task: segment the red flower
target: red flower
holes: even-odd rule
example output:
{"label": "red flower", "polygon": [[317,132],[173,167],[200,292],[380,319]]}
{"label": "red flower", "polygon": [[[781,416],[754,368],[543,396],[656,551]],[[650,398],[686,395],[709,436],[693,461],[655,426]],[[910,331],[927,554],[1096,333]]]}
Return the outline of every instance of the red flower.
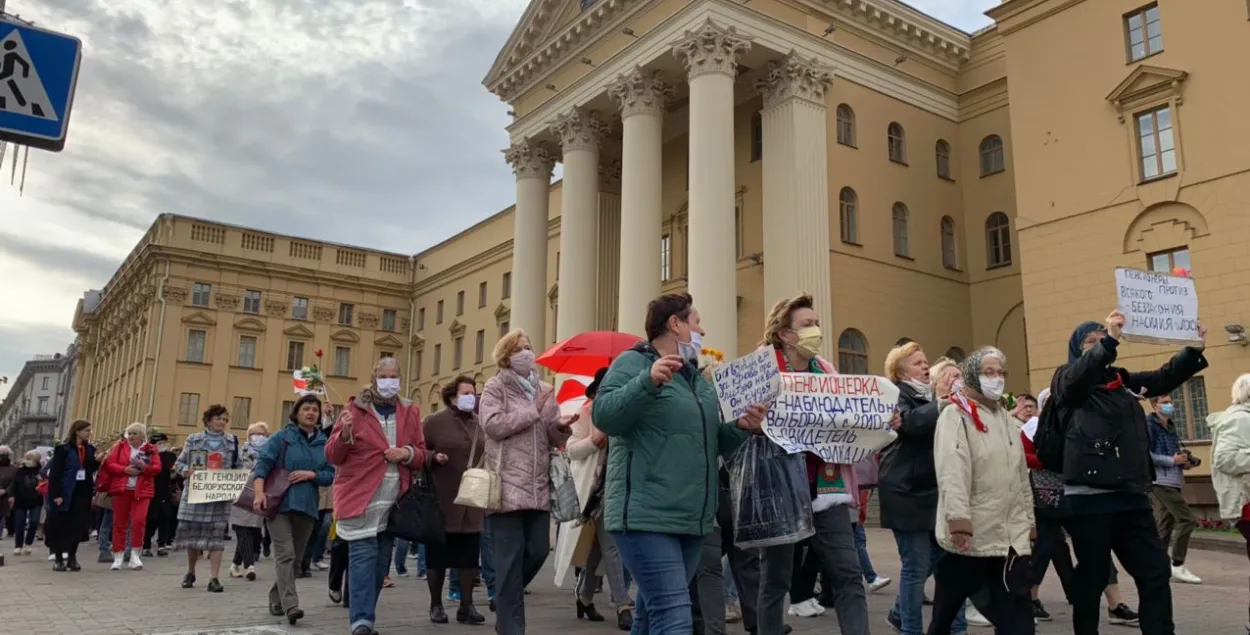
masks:
{"label": "red flower", "polygon": [[1175,267],[1172,273],[1177,276],[1186,277],[1190,277],[1191,275],[1190,270],[1182,267]]}
{"label": "red flower", "polygon": [[315,357],[320,358],[323,356],[323,350],[321,349],[316,349],[314,353]]}

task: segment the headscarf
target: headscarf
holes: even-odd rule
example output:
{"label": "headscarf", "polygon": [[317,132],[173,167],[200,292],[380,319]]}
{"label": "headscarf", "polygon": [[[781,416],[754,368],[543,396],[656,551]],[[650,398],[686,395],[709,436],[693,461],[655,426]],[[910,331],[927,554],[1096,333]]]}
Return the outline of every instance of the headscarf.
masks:
{"label": "headscarf", "polygon": [[1086,321],[1078,325],[1073,332],[1069,339],[1068,348],[1068,364],[1075,363],[1083,354],[1082,345],[1086,337],[1091,333],[1098,331],[1105,331],[1105,327],[1100,323],[1092,321]]}
{"label": "headscarf", "polygon": [[992,346],[985,346],[975,350],[966,357],[964,361],[960,363],[960,368],[963,374],[963,380],[965,385],[980,394],[984,394],[979,380],[984,362],[987,357],[1005,358],[1002,352]]}

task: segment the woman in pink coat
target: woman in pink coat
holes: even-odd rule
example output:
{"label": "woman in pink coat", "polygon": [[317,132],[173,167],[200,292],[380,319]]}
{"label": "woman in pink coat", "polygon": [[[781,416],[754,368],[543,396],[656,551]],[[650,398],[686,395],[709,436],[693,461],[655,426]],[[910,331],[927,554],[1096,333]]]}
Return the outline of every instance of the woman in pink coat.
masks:
{"label": "woman in pink coat", "polygon": [[569,425],[561,420],[552,385],[541,381],[535,366],[536,356],[524,331],[517,329],[502,337],[494,348],[493,358],[499,369],[498,374],[485,383],[480,404],[480,418],[486,437],[486,468],[498,472],[501,483],[501,509],[490,512],[488,519],[495,561],[497,618],[496,631],[497,635],[523,635],[525,631],[524,610],[524,589],[541,570],[550,550],[550,514],[549,483],[550,449],[564,445],[571,433]]}

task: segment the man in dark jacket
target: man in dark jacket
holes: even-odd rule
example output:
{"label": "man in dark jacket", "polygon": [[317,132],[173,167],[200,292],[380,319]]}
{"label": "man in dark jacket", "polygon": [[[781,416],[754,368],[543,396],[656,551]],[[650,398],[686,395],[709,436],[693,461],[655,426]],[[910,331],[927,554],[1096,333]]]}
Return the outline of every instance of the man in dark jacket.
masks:
{"label": "man in dark jacket", "polygon": [[166,435],[158,432],[153,434],[149,440],[158,447],[161,464],[161,470],[154,479],[155,493],[149,508],[142,556],[147,557],[152,555],[152,537],[157,536],[157,555],[166,556],[173,539],[172,532],[177,502],[173,499],[172,471],[178,455],[168,450],[168,439]]}
{"label": "man in dark jacket", "polygon": [[[1169,394],[1208,365],[1203,355],[1204,344],[1184,348],[1165,365],[1154,371],[1132,372],[1114,366],[1126,316],[1116,310],[1101,325],[1087,321],[1076,328],[1069,341],[1069,363],[1057,368],[1051,383],[1051,401],[1060,420],[1067,422],[1062,462],[1065,494],[1071,513],[1066,525],[1077,559],[1073,622],[1075,635],[1098,635],[1100,598],[1111,570],[1112,550],[1139,587],[1142,635],[1175,635],[1170,587],[1171,569],[1166,550],[1157,531],[1147,493],[1156,476],[1150,453],[1150,434],[1140,399]],[[1199,327],[1199,335],[1205,343],[1205,328]]]}

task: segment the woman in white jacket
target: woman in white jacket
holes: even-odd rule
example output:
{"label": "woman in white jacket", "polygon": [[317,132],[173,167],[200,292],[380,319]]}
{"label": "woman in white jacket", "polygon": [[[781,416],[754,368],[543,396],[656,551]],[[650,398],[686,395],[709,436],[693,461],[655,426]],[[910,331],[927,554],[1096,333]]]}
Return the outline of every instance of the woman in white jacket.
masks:
{"label": "woman in white jacket", "polygon": [[1034,635],[1034,622],[1030,598],[1031,572],[1027,557],[1031,552],[1031,535],[1034,527],[1033,502],[1018,424],[1001,402],[1007,374],[1005,354],[992,347],[984,347],[970,354],[961,365],[964,378],[961,388],[942,401],[935,434],[934,454],[939,494],[935,531],[939,545],[949,553],[939,560],[934,572],[935,584],[934,606],[928,635],[950,635],[954,618],[969,597],[983,590],[988,591],[990,601],[983,612],[994,626],[996,635]]}
{"label": "woman in white jacket", "polygon": [[[1250,374],[1241,374],[1234,383],[1232,389],[1232,404],[1224,411],[1210,414],[1207,420],[1212,436],[1212,482],[1220,507],[1220,516],[1224,519],[1236,519],[1236,526],[1246,540],[1247,557],[1250,558]],[[1246,630],[1250,633],[1250,621]]]}
{"label": "woman in white jacket", "polygon": [[[595,522],[579,525],[580,519],[563,523],[557,540],[556,569],[556,585],[562,586],[568,570],[580,554],[585,554],[586,566],[582,568],[576,583],[576,605],[577,617],[595,621],[604,621],[604,617],[599,613],[593,603],[595,593],[601,579],[600,573],[606,575],[612,602],[616,609],[618,629],[629,631],[633,624],[632,604],[624,575],[624,568],[614,541],[607,532],[600,511],[592,513]],[[596,372],[594,380],[586,389],[586,400],[572,426],[572,433],[567,443],[572,475],[583,511],[602,478],[601,471],[606,462],[608,438],[593,425],[590,406],[607,369]]]}

